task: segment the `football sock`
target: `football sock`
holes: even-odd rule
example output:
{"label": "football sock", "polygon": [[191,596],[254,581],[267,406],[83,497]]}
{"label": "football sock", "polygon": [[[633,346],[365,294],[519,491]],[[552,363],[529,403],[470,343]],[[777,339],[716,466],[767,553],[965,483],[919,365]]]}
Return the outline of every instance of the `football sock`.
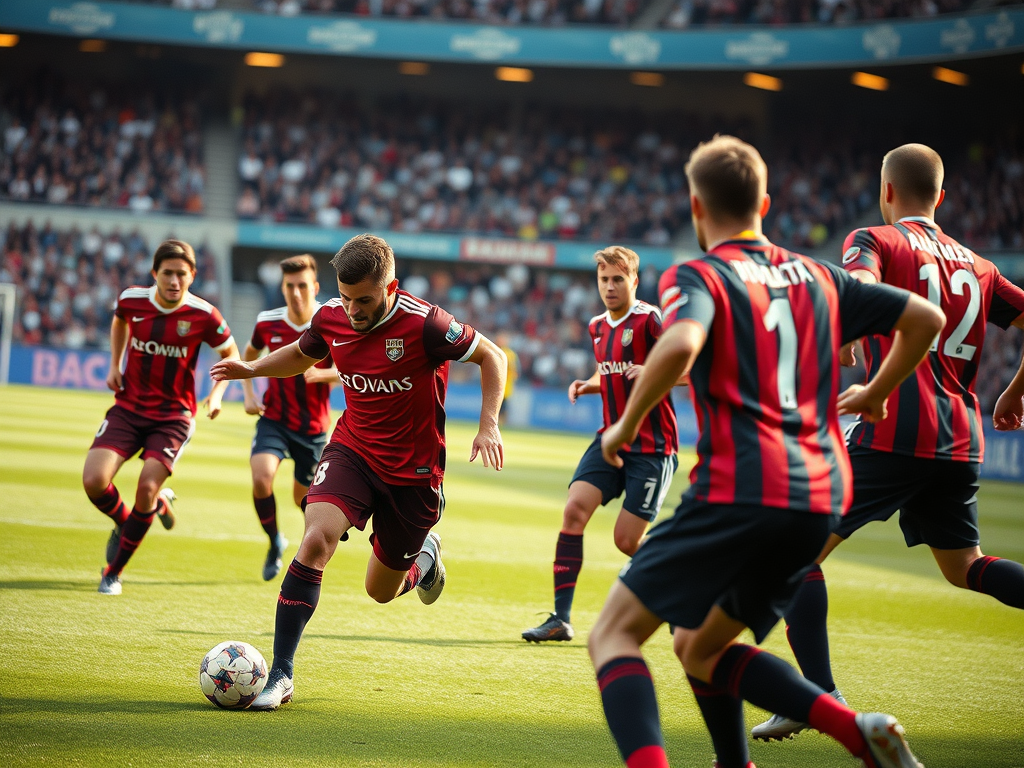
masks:
{"label": "football sock", "polygon": [[583,535],[572,534],[561,531],[557,540],[555,558],[553,566],[554,584],[555,614],[564,621],[569,623],[577,578],[582,566],[583,554]]}
{"label": "football sock", "polygon": [[261,498],[253,497],[255,509],[262,527],[270,539],[271,543],[275,542],[278,535],[278,530],[276,514],[276,499],[273,493],[265,498]]}
{"label": "football sock", "polygon": [[128,510],[115,486],[111,482],[102,494],[96,498],[89,497],[92,504],[104,514],[111,518],[116,525],[123,525],[129,514]]}
{"label": "football sock", "polygon": [[777,657],[748,645],[734,644],[723,653],[713,672],[713,683],[758,707],[810,726],[835,738],[855,756],[862,756],[867,747],[863,737],[856,725],[854,711],[836,701],[818,687],[803,677],[791,666]]}
{"label": "football sock", "polygon": [[422,579],[425,572],[419,567],[419,558],[413,564],[407,573],[402,587],[397,596],[404,595],[417,586]]}
{"label": "football sock", "polygon": [[293,677],[294,656],[304,628],[316,609],[320,593],[323,571],[308,567],[294,559],[289,566],[282,582],[276,611],[273,666],[279,668],[289,677]]}
{"label": "football sock", "polygon": [[137,508],[133,508],[130,514],[123,524],[118,551],[114,558],[104,571],[105,575],[119,575],[136,550],[149,529],[156,514],[156,509],[147,513],[140,512]]}
{"label": "football sock", "polygon": [[717,759],[717,764],[722,768],[747,768],[749,761],[749,754],[745,730],[742,700],[730,694],[725,689],[709,684],[687,675],[688,680],[693,690],[697,703],[712,739]]}
{"label": "football sock", "polygon": [[596,673],[606,719],[613,737],[628,768],[668,768],[663,742],[653,682],[647,666],[641,657],[619,657],[608,662]]}
{"label": "football sock", "polygon": [[993,597],[1003,603],[1015,608],[1024,609],[1024,566],[1014,561],[988,556],[984,556],[974,561],[968,570],[967,582],[970,589]]}
{"label": "football sock", "polygon": [[820,566],[816,564],[805,577],[785,615],[787,638],[802,672],[806,678],[827,692],[833,692],[836,687],[832,676],[827,629],[828,597],[825,579]]}

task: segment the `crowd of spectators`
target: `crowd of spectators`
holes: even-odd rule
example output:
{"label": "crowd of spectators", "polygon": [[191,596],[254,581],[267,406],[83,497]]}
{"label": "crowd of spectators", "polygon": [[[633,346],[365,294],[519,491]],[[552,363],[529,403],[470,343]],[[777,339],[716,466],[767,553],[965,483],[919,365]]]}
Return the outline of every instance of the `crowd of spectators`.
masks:
{"label": "crowd of spectators", "polygon": [[[930,18],[941,14],[967,11],[976,4],[976,0],[678,0],[663,20],[662,26],[672,29],[743,24],[772,25],[803,24],[843,24],[901,18]],[[987,7],[1002,3],[986,3]]]}
{"label": "crowd of spectators", "polygon": [[159,92],[154,88],[125,85],[105,87],[94,84],[66,84],[45,75],[18,80],[3,90],[0,102],[0,200],[124,208],[138,212],[159,211],[201,213],[205,180],[200,110],[196,99],[184,95]]}
{"label": "crowd of spectators", "polygon": [[[15,343],[70,348],[103,348],[109,346],[109,330],[114,302],[122,290],[133,285],[151,285],[152,254],[157,243],[149,242],[137,231],[123,232],[117,228],[103,233],[98,228],[58,230],[48,223],[40,227],[30,222],[22,226],[12,224],[0,231],[0,283],[13,283],[17,290],[17,318],[12,330]],[[215,260],[205,244],[194,245],[199,269],[191,292],[217,305],[220,293]]]}

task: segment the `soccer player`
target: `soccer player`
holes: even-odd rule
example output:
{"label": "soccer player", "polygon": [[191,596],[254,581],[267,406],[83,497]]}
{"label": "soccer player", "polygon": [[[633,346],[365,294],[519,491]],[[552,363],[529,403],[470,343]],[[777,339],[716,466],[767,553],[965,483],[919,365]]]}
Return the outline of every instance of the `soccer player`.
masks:
{"label": "soccer player", "polygon": [[[166,240],[154,251],[152,274],[156,284],[150,287],[131,287],[119,294],[110,331],[111,357],[107,385],[115,394],[115,404],[107,411],[86,457],[82,483],[91,502],[115,524],[107,544],[106,560],[98,590],[102,594],[119,595],[122,591],[120,574],[146,534],[156,514],[168,530],[175,524],[172,506],[175,496],[170,488],[162,488],[195,430],[195,373],[200,347],[204,341],[224,359],[238,358],[238,350],[228,327],[218,309],[188,291],[196,275],[196,258],[191,246],[181,240]],[[140,451],[143,464],[130,514],[112,480],[124,462]],[[209,419],[219,415],[226,382],[214,384],[205,403]]]}
{"label": "soccer player", "polygon": [[[253,501],[260,523],[271,541],[262,572],[263,579],[269,581],[278,574],[282,566],[281,556],[289,543],[278,530],[276,501],[273,490],[274,478],[283,459],[290,458],[294,461],[293,499],[300,508],[327,440],[326,432],[329,422],[329,399],[331,386],[339,381],[337,371],[328,358],[300,374],[289,378],[271,378],[262,403],[256,398],[251,379],[242,379],[245,412],[259,416],[253,441],[250,461],[253,483]],[[308,254],[283,259],[279,264],[282,275],[281,289],[287,306],[261,312],[243,354],[244,361],[255,361],[264,350],[271,352],[295,342],[309,326],[313,315],[320,306],[316,299],[319,289],[316,260]]]}
{"label": "soccer player", "polygon": [[[1012,607],[1024,608],[1024,567],[1012,561],[984,555],[980,547],[976,497],[984,445],[979,402],[973,390],[988,321],[1004,329],[1012,325],[1024,328],[1024,292],[1001,276],[996,266],[944,234],[934,222],[934,212],[944,198],[942,161],[937,153],[922,144],[908,144],[890,151],[883,160],[880,206],[885,225],[856,230],[846,238],[843,267],[864,283],[884,282],[918,293],[943,310],[948,320],[924,364],[900,387],[885,420],[877,424],[862,420],[853,423],[847,435],[853,473],[853,501],[850,511],[830,537],[786,614],[787,636],[804,676],[841,699],[832,676],[827,631],[827,589],[820,565],[835,548],[870,521],[889,519],[897,510],[907,546],[928,545],[944,577],[955,586],[987,594]],[[1019,372],[997,403],[993,418],[997,430],[1019,428],[1024,374]],[[893,346],[893,338],[875,334],[863,344],[868,381],[874,380]],[[766,740],[787,738],[808,727],[805,722],[776,716],[752,729],[753,737]]]}
{"label": "soccer player", "polygon": [[591,319],[589,327],[598,368],[589,380],[576,380],[568,387],[568,398],[573,404],[581,394],[601,394],[603,405],[603,425],[581,459],[570,484],[554,558],[554,611],[542,625],[522,632],[522,637],[529,642],[568,641],[575,636],[570,620],[576,582],[583,564],[583,531],[599,505],[606,505],[626,492],[614,531],[614,541],[619,550],[630,557],[636,551],[649,523],[657,516],[678,464],[676,416],[669,393],[645,419],[635,440],[621,449],[622,467],[611,467],[601,456],[601,435],[620,414],[653,344],[661,334],[661,315],[657,308],[636,299],[640,258],[634,251],[620,246],[612,246],[596,253],[598,288],[607,311]]}
{"label": "soccer player", "polygon": [[[645,415],[684,373],[688,373],[699,425],[698,462],[691,474],[691,484],[674,516],[654,528],[616,581],[588,642],[607,719],[625,763],[631,768],[667,767],[654,689],[640,646],[667,620],[674,628],[674,649],[688,677],[712,739],[719,768],[751,768],[743,722],[742,700],[808,723],[837,740],[869,768],[919,768],[894,717],[853,712],[775,656],[735,640],[748,627],[759,644],[775,624],[850,500],[849,465],[837,416],[860,412],[868,422],[883,418],[888,395],[923,358],[944,320],[942,312],[921,298],[887,286],[863,285],[839,269],[784,250],[763,239],[761,221],[768,209],[767,169],[755,148],[732,137],[719,136],[695,149],[686,165],[695,230],[706,257],[667,270],[659,285],[665,325],[620,417],[602,436],[604,458],[621,465],[620,446],[633,442]],[[867,387],[854,387],[838,398],[840,347],[864,334],[895,332],[892,351]]]}
{"label": "soccer player", "polygon": [[480,365],[482,401],[479,431],[473,440],[470,462],[480,455],[485,466],[501,470],[504,453],[497,420],[508,364],[497,345],[443,310],[397,288],[393,251],[382,238],[360,234],[346,243],[330,262],[336,271],[340,297],[323,304],[298,340],[256,361],[227,361],[216,364],[211,371],[216,380],[270,376],[296,376],[330,355],[338,369],[347,405],[323,453],[305,500],[305,533],[297,554],[283,579],[277,607],[273,663],[265,689],[250,707],[269,711],[292,699],[294,655],[304,628],[317,607],[323,570],[350,526],[362,530],[372,518],[372,549],[364,583],[367,594],[384,604],[415,588],[425,605],[437,600],[446,582],[439,537],[433,530],[445,507],[442,483],[445,464],[444,404],[450,360]]}

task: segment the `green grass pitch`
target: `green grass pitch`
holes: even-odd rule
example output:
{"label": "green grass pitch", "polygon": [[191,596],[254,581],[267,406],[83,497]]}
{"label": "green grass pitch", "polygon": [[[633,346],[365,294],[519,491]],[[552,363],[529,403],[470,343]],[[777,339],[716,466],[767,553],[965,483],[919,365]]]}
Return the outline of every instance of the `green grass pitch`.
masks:
{"label": "green grass pitch", "polygon": [[[505,434],[507,466],[500,474],[466,462],[473,425],[451,424],[443,536],[449,583],[440,602],[428,608],[410,595],[383,607],[364,596],[362,580],[369,549],[364,533],[343,544],[326,572],[320,605],[296,657],[296,701],[275,713],[219,711],[205,701],[198,688],[198,663],[208,649],[227,638],[250,641],[270,658],[277,583],[264,583],[259,575],[267,544],[252,509],[247,460],[254,422],[233,402],[215,423],[201,418],[197,433],[170,483],[179,496],[177,528],[168,533],[156,524],[125,572],[122,597],[102,597],[95,592],[109,526],[85,499],[79,479],[85,452],[111,398],[102,394],[10,387],[0,391],[0,766],[386,766],[390,768],[488,766],[619,766],[619,758],[606,729],[585,648],[586,635],[623,560],[612,544],[613,510],[600,510],[587,531],[585,564],[577,590],[575,642],[539,647],[518,638],[551,604],[551,561],[567,482],[588,438],[511,429]],[[912,746],[928,768],[1022,768],[1024,762],[1024,614],[944,583],[924,549],[905,550],[895,522],[867,527],[826,564],[831,600],[830,623],[836,678],[852,706],[892,712],[904,723]],[[664,629],[649,642],[646,651],[657,685],[669,756],[673,766],[710,766],[714,754]],[[983,540],[987,553],[1024,560],[1024,488],[987,482],[981,494]],[[751,746],[752,758],[762,768],[851,768],[859,764],[826,737],[807,732],[789,743]],[[279,515],[294,554],[303,522],[290,500],[290,463],[278,476]],[[116,480],[126,500],[132,499],[140,461],[130,461]],[[667,507],[673,507],[694,457],[685,453]],[[777,628],[765,646],[791,660],[782,629]],[[748,727],[764,715],[750,708]]]}

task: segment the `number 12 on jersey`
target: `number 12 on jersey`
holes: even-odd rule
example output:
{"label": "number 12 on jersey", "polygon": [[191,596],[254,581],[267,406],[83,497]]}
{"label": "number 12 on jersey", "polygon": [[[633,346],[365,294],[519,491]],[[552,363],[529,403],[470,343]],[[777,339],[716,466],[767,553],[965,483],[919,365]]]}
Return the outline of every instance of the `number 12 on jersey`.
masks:
{"label": "number 12 on jersey", "polygon": [[[976,346],[962,343],[974,325],[981,307],[981,288],[974,273],[964,268],[954,271],[950,278],[950,290],[954,295],[963,296],[965,289],[968,289],[968,307],[960,322],[950,335],[943,346],[942,353],[948,357],[966,360],[971,360],[976,352]],[[949,313],[949,308],[942,305],[941,297],[940,272],[938,264],[927,263],[920,266],[919,280],[927,282],[927,300],[944,311]],[[938,352],[939,339],[937,336],[931,347],[931,351]]]}

